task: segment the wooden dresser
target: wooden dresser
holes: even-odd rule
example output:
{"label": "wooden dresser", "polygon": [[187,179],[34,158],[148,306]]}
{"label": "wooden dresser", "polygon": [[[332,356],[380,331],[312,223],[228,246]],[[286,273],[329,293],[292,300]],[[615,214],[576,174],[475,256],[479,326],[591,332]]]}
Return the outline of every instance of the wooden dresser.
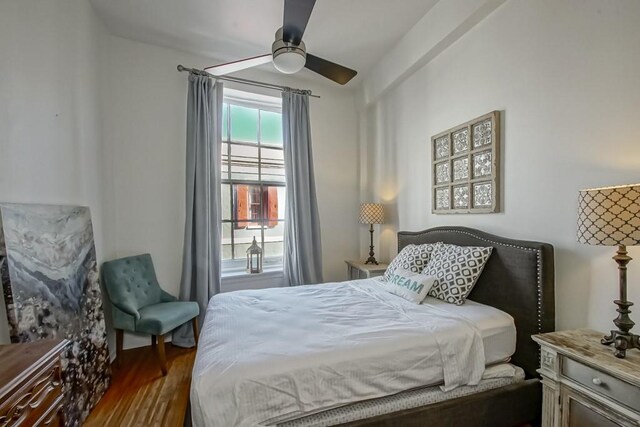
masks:
{"label": "wooden dresser", "polygon": [[19,426],[42,426],[53,427],[64,426],[64,421],[62,413],[63,405],[63,389],[61,379],[61,370],[60,355],[69,343],[67,340],[44,340],[31,343],[0,345],[0,427]]}
{"label": "wooden dresser", "polygon": [[543,404],[542,427],[593,427],[640,426],[640,350],[627,350],[627,358],[619,359],[614,356],[612,347],[605,346],[600,343],[603,334],[595,331],[585,329],[536,335],[532,338],[541,345],[541,367],[538,372],[543,376]]}

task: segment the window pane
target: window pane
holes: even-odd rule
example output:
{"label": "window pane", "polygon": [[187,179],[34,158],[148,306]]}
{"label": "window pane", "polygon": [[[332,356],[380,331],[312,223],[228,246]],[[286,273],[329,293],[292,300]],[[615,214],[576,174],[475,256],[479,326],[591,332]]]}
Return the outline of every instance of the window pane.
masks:
{"label": "window pane", "polygon": [[228,179],[228,168],[229,164],[228,147],[229,144],[225,143],[222,143],[221,150],[221,159],[222,163],[221,172],[221,178],[224,179]]}
{"label": "window pane", "polygon": [[256,227],[260,226],[263,218],[262,205],[262,190],[260,185],[249,186],[248,193],[248,202],[247,217],[251,223],[255,223]]}
{"label": "window pane", "polygon": [[282,145],[283,138],[282,135],[282,117],[281,113],[260,110],[261,143],[265,144]]}
{"label": "window pane", "polygon": [[221,195],[222,217],[223,220],[228,220],[232,219],[232,202],[231,185],[227,184],[222,184],[221,189]]}
{"label": "window pane", "polygon": [[284,220],[285,218],[286,195],[286,187],[277,187],[278,199],[278,219],[280,220]]}
{"label": "window pane", "polygon": [[264,245],[263,252],[265,258],[269,257],[282,256],[283,254],[284,226],[284,221],[279,221],[276,227],[269,228],[265,228],[264,232],[265,238],[264,236],[265,241]]}
{"label": "window pane", "polygon": [[254,235],[259,243],[261,239],[260,229],[251,229],[248,223],[244,222],[240,222],[235,224],[234,231],[234,244],[235,250],[234,259],[246,259],[246,251],[250,246],[252,242]]}
{"label": "window pane", "polygon": [[222,259],[224,260],[228,259],[232,259],[232,246],[231,242],[232,224],[230,223],[222,223]]}
{"label": "window pane", "polygon": [[235,105],[230,105],[231,123],[231,140],[238,142],[250,142],[257,143],[258,137],[258,110]]}
{"label": "window pane", "polygon": [[262,181],[285,182],[284,160],[283,155],[283,150],[279,149],[272,149],[263,147],[261,153],[262,157],[261,161],[262,173]]}
{"label": "window pane", "polygon": [[231,144],[231,178],[234,180],[259,180],[258,170],[259,168],[258,157],[258,146],[247,146]]}
{"label": "window pane", "polygon": [[262,192],[262,225],[269,228],[275,227],[279,219],[283,219],[279,215],[283,212],[284,196],[279,187],[275,186],[270,186],[262,185]]}
{"label": "window pane", "polygon": [[228,138],[228,105],[227,103],[223,103],[222,125],[222,140],[227,142]]}
{"label": "window pane", "polygon": [[[250,186],[242,184],[234,184],[233,189],[233,209],[232,213],[234,221],[245,221],[250,218],[249,205],[249,190]],[[242,227],[247,226],[243,222]],[[240,227],[236,223],[236,228]]]}

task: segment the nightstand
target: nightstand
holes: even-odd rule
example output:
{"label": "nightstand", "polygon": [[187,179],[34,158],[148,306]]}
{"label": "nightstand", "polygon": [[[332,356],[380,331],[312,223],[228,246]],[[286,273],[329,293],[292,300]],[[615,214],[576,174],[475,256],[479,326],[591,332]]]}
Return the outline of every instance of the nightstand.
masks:
{"label": "nightstand", "polygon": [[378,276],[382,276],[386,270],[388,264],[379,263],[378,265],[374,264],[365,264],[364,261],[352,261],[346,260],[347,268],[347,274],[348,280],[352,280],[370,278]]}
{"label": "nightstand", "polygon": [[601,345],[600,340],[604,334],[591,330],[583,329],[534,335],[533,339],[541,346],[541,368],[537,371],[542,375],[543,391],[542,427],[586,426],[607,427],[640,425],[640,351],[628,350],[626,358],[620,360],[614,356],[612,347]]}

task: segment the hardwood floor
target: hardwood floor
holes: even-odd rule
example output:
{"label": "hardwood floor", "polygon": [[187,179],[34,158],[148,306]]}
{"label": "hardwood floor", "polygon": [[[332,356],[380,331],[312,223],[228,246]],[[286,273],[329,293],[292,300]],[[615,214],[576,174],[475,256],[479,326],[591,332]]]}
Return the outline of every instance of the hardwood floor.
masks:
{"label": "hardwood floor", "polygon": [[151,346],[124,351],[120,368],[113,366],[112,385],[85,422],[84,426],[92,427],[113,426],[162,426],[177,427],[182,426],[188,405],[192,366],[195,359],[196,350],[178,348],[166,343],[166,353],[168,374],[162,377],[156,349]]}

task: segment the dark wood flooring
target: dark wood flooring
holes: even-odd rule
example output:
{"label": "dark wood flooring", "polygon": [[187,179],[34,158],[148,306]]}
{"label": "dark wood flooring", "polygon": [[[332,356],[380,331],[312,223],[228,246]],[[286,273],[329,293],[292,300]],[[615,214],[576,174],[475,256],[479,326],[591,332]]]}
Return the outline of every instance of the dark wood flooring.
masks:
{"label": "dark wood flooring", "polygon": [[178,348],[166,343],[166,351],[168,371],[167,376],[162,376],[156,350],[151,346],[124,351],[120,367],[113,366],[112,385],[85,422],[84,426],[92,427],[115,426],[164,426],[177,427],[182,426],[188,406],[192,366],[195,359],[196,350]]}

